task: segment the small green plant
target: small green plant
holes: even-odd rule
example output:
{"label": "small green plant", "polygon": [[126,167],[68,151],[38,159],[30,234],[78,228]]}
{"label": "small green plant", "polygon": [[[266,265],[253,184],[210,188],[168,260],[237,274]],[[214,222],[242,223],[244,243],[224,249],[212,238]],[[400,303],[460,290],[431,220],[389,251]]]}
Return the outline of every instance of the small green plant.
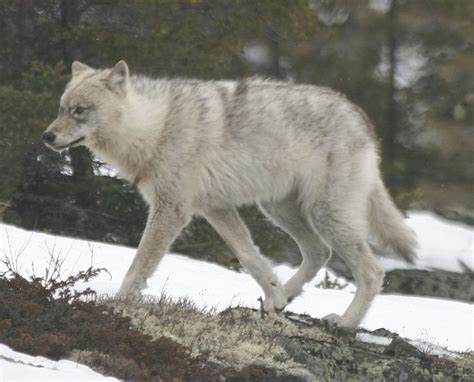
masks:
{"label": "small green plant", "polygon": [[329,273],[326,270],[324,279],[322,281],[315,285],[317,288],[326,289],[332,289],[341,290],[347,287],[349,283],[341,283],[339,278],[335,277],[335,278],[330,277]]}

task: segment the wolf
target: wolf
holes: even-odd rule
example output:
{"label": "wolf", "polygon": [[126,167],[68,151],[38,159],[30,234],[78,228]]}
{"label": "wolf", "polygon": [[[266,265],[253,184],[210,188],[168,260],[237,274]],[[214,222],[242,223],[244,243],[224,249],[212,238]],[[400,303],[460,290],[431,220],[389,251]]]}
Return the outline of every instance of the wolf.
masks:
{"label": "wolf", "polygon": [[[381,178],[377,142],[373,126],[364,112],[341,94],[328,88],[253,78],[236,81],[204,81],[185,79],[153,79],[139,75],[131,75],[127,63],[121,60],[113,68],[97,69],[76,61],[72,65],[72,77],[61,97],[58,116],[43,133],[42,140],[51,149],[59,151],[83,144],[99,157],[118,170],[121,176],[136,186],[149,206],[147,223],[135,256],[118,292],[120,296],[137,297],[176,237],[194,215],[203,216],[227,243],[241,264],[260,286],[265,296],[264,308],[269,311],[281,311],[290,302],[327,262],[334,251],[344,260],[352,272],[357,288],[354,298],[343,315],[331,314],[324,319],[339,326],[353,327],[359,325],[382,285],[384,273],[368,245],[369,234],[391,249],[394,255],[408,262],[414,262],[416,242],[413,232],[404,224],[403,217],[392,201]],[[271,264],[253,243],[249,232],[235,208],[256,203],[263,213],[296,241],[302,255],[302,264],[287,282],[281,283],[273,272]]]}

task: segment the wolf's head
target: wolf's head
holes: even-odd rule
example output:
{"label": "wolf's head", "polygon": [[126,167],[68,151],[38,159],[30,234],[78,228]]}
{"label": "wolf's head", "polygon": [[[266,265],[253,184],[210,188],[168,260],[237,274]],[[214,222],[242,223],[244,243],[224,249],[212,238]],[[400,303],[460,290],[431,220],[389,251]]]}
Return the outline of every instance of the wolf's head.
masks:
{"label": "wolf's head", "polygon": [[123,111],[123,106],[129,84],[129,72],[127,64],[123,61],[118,62],[113,69],[96,70],[75,60],[72,65],[72,78],[66,87],[60,101],[58,116],[47,128],[42,137],[44,143],[53,150],[60,151],[70,147],[81,145],[92,146],[100,143],[102,134],[121,122]]}

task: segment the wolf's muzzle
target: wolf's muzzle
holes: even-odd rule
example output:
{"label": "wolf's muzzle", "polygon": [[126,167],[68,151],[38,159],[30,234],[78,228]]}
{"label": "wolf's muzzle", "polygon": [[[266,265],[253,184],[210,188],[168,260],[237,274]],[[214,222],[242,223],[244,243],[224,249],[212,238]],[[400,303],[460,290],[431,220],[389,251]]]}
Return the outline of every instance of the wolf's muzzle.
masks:
{"label": "wolf's muzzle", "polygon": [[85,140],[85,137],[81,137],[65,145],[60,146],[56,146],[55,149],[59,149],[60,150],[68,148],[76,145],[80,143]]}

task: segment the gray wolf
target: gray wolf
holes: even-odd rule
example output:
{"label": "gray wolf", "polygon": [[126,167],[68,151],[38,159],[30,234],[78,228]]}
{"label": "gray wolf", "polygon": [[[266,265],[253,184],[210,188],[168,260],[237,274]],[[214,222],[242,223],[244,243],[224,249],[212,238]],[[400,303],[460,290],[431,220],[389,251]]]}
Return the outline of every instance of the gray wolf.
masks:
{"label": "gray wolf", "polygon": [[[204,216],[230,247],[242,265],[263,289],[266,309],[270,311],[280,310],[301,293],[303,285],[314,277],[334,251],[349,265],[357,286],[355,297],[343,315],[328,315],[327,320],[340,326],[358,326],[382,285],[384,273],[368,245],[369,234],[375,236],[401,258],[411,262],[415,257],[415,239],[390,197],[381,179],[375,132],[364,112],[340,94],[327,88],[254,79],[239,81],[205,81],[178,79],[154,79],[130,74],[126,62],[120,61],[113,69],[97,70],[78,62],[72,63],[72,77],[61,98],[58,117],[43,134],[43,140],[51,149],[60,150],[83,144],[119,171],[122,177],[135,184],[149,206],[147,223],[135,257],[118,291],[121,296],[138,296],[160,261],[182,229],[194,214]],[[302,252],[302,265],[284,285],[277,279],[268,260],[262,256],[237,212],[236,207],[256,203],[267,217],[293,237]]]}

